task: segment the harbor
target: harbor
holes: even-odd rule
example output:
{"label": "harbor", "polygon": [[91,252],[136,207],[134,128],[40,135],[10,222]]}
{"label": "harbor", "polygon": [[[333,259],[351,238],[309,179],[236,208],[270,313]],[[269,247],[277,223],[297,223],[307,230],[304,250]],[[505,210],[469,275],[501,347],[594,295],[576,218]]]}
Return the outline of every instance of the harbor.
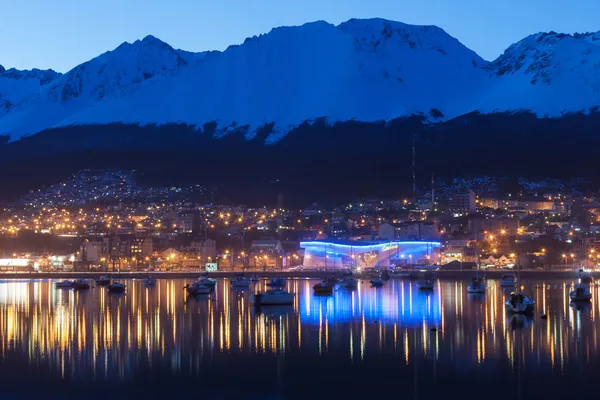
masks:
{"label": "harbor", "polygon": [[[128,389],[141,379],[147,383],[136,391],[150,397],[169,394],[173,386],[188,389],[200,384],[208,398],[306,398],[312,385],[320,385],[323,397],[369,394],[369,383],[387,379],[403,383],[407,396],[441,396],[440,390],[459,390],[462,381],[478,377],[472,384],[482,389],[493,378],[516,383],[515,368],[520,364],[525,376],[542,376],[545,384],[522,378],[520,389],[522,396],[563,390],[573,393],[573,389],[560,384],[575,376],[582,381],[575,391],[590,388],[584,379],[596,371],[593,359],[600,355],[600,347],[595,339],[600,326],[600,291],[592,280],[589,284],[590,302],[570,302],[569,295],[581,281],[574,277],[529,279],[522,272],[520,286],[536,302],[533,314],[514,314],[503,305],[515,288],[488,276],[483,294],[468,294],[472,271],[461,278],[436,277],[431,290],[419,290],[419,281],[401,278],[383,280],[381,286],[360,277],[353,285],[340,275],[327,294],[316,290],[322,279],[313,277],[267,276],[248,274],[245,282],[234,284],[240,275],[224,277],[212,273],[213,288],[202,294],[191,293],[184,288],[196,283],[198,276],[173,278],[161,276],[149,282],[149,276],[118,277],[127,286],[123,294],[111,294],[107,288],[92,281],[89,288],[57,288],[64,278],[2,279],[0,283],[0,371],[7,381],[0,393],[40,396],[50,385],[57,398],[78,398],[68,391],[74,387],[91,388],[120,387],[114,399],[128,398]],[[289,304],[263,306],[256,302],[255,296],[274,289],[289,293]],[[503,384],[486,397],[498,400],[514,394],[515,387]],[[297,374],[298,369],[312,368],[311,385],[304,386],[305,376]],[[86,398],[104,398],[105,394],[93,389]],[[161,376],[160,384],[152,382],[157,373]],[[225,390],[228,381],[237,383]],[[431,383],[445,383],[436,389]],[[31,384],[24,386],[25,376]]]}

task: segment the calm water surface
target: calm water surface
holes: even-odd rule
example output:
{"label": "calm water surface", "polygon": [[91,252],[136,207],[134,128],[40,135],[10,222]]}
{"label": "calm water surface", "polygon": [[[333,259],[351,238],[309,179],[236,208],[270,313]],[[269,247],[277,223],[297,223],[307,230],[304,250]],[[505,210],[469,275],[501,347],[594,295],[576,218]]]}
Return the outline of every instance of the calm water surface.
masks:
{"label": "calm water surface", "polygon": [[487,398],[550,398],[594,391],[600,369],[598,335],[600,331],[600,290],[593,287],[593,302],[585,307],[570,306],[567,295],[572,281],[523,282],[538,304],[533,318],[507,316],[503,306],[505,294],[495,281],[489,281],[487,295],[466,295],[466,281],[440,281],[432,293],[419,292],[412,281],[391,281],[382,288],[370,288],[365,280],[355,291],[338,290],[331,296],[319,297],[312,294],[313,280],[288,280],[288,289],[297,293],[294,306],[256,309],[250,304],[250,290],[231,289],[227,280],[220,280],[213,295],[189,299],[182,289],[189,279],[160,280],[155,288],[145,288],[140,281],[128,281],[127,295],[111,295],[99,287],[86,291],[56,289],[51,281],[0,281],[0,399],[145,398],[169,398],[192,395],[199,398],[354,398],[360,395],[386,394],[417,399],[480,391]]}

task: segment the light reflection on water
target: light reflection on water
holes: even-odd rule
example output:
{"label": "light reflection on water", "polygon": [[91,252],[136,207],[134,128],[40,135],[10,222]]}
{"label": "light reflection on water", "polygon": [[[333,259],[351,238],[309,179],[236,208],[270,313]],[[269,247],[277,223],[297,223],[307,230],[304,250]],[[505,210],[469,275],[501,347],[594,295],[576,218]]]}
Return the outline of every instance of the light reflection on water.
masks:
{"label": "light reflection on water", "polygon": [[[592,286],[593,300],[590,305],[576,308],[569,304],[568,295],[572,282],[525,282],[526,289],[536,299],[536,315],[532,318],[507,316],[504,307],[505,292],[493,281],[489,281],[487,295],[467,295],[465,281],[439,281],[434,291],[429,293],[420,292],[412,281],[391,281],[382,288],[371,288],[365,280],[354,291],[338,290],[331,296],[314,296],[311,290],[315,280],[288,280],[288,289],[297,293],[294,306],[256,309],[250,303],[250,290],[232,289],[226,280],[220,280],[213,295],[188,299],[183,290],[185,279],[159,280],[155,288],[145,288],[140,281],[129,281],[126,295],[111,295],[99,287],[86,291],[56,289],[50,281],[0,281],[0,360],[4,366],[10,366],[20,357],[26,357],[28,365],[41,368],[50,375],[73,382],[132,382],[138,374],[157,368],[176,376],[205,376],[207,370],[227,372],[233,355],[236,363],[246,360],[262,360],[261,356],[274,355],[278,361],[301,355],[309,365],[334,356],[336,363],[356,365],[382,358],[412,368],[416,365],[440,365],[423,374],[435,381],[440,379],[436,368],[465,369],[506,367],[507,374],[521,366],[549,376],[563,374],[568,367],[598,362],[598,344],[599,290]],[[547,320],[539,317],[547,313]]]}

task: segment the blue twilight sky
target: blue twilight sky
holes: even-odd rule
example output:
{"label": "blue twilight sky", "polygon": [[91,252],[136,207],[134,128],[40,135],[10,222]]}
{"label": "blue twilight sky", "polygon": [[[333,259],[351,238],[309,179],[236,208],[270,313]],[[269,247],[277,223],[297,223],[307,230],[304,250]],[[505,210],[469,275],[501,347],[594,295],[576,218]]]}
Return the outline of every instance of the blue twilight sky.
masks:
{"label": "blue twilight sky", "polygon": [[151,34],[175,47],[191,51],[222,50],[231,44],[239,44],[247,37],[268,32],[273,26],[296,25],[315,20],[324,20],[336,24],[354,17],[359,18],[380,17],[412,24],[437,25],[488,60],[496,58],[509,45],[532,33],[551,30],[568,33],[600,30],[600,0],[168,0],[0,0],[0,65],[22,69],[50,68],[63,72],[106,51],[113,49],[126,40],[131,42]]}

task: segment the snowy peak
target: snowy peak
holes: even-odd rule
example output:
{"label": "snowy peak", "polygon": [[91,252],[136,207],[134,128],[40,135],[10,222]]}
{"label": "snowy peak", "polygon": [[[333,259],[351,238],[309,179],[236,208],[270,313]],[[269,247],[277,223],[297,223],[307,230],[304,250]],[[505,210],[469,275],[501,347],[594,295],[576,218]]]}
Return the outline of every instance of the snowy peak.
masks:
{"label": "snowy peak", "polygon": [[20,102],[39,93],[42,86],[46,85],[61,75],[53,70],[41,70],[37,69],[27,70],[19,70],[12,68],[7,70],[0,64],[0,116],[11,110]]}
{"label": "snowy peak", "polygon": [[51,101],[61,103],[85,96],[89,96],[90,100],[97,101],[109,96],[122,96],[127,94],[132,87],[154,77],[168,74],[180,67],[188,65],[188,61],[177,51],[167,44],[152,36],[148,36],[131,44],[125,42],[118,47],[76,67],[50,85],[47,95]]}
{"label": "snowy peak", "polygon": [[570,35],[553,32],[533,34],[512,45],[497,59],[490,64],[489,68],[497,76],[521,74],[527,77],[531,85],[550,85],[566,80],[578,80],[583,78],[591,87],[595,91],[600,89],[597,85],[600,74],[600,32]]}

